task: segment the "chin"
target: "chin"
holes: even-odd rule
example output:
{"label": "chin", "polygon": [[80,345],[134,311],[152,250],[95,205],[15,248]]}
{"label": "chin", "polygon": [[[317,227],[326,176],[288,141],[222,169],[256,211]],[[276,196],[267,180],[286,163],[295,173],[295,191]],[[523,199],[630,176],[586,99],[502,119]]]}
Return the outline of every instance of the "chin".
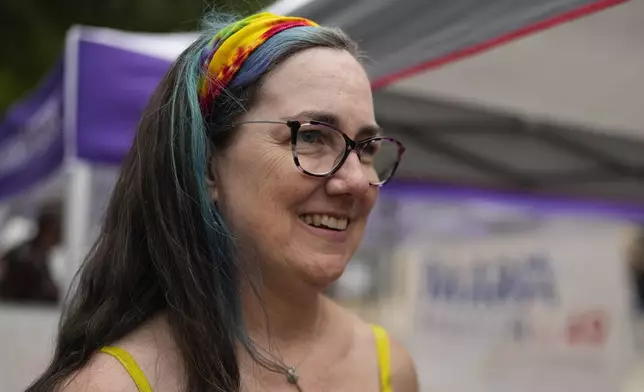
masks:
{"label": "chin", "polygon": [[315,260],[311,260],[311,264],[303,271],[304,278],[308,283],[321,289],[325,289],[341,277],[348,263],[348,258],[328,255],[318,256]]}

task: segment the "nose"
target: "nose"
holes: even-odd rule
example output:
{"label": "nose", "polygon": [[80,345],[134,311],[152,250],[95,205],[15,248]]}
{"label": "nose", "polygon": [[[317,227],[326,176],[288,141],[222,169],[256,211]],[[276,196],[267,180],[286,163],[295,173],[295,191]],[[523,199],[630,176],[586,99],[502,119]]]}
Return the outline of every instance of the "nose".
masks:
{"label": "nose", "polygon": [[349,155],[341,167],[327,182],[327,190],[329,194],[350,194],[354,196],[361,196],[367,193],[370,187],[369,181],[362,167],[362,165],[357,154],[354,150]]}

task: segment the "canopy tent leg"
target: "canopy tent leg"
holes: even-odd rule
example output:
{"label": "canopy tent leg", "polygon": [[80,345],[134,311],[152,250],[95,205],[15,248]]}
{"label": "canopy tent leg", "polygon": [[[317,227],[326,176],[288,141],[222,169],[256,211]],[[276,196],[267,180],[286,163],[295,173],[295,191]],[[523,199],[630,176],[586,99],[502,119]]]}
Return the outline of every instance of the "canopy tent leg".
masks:
{"label": "canopy tent leg", "polygon": [[89,163],[78,160],[74,160],[68,164],[68,186],[66,190],[64,205],[64,240],[66,252],[65,284],[67,288],[70,288],[74,278],[82,263],[88,248],[87,243],[89,239],[88,232],[90,229],[92,187],[92,171]]}

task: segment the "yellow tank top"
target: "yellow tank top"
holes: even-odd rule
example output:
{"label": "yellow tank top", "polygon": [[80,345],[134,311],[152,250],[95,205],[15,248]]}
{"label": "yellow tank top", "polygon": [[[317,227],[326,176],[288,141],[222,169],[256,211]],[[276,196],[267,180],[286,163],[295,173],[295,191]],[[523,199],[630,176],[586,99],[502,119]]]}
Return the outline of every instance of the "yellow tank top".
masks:
{"label": "yellow tank top", "polygon": [[[380,387],[380,392],[393,392],[391,385],[390,345],[388,336],[384,328],[374,325],[373,328],[374,337],[377,350],[377,356],[379,369]],[[105,346],[100,351],[113,357],[122,364],[136,385],[139,392],[153,392],[149,383],[143,372],[133,357],[125,350],[119,347]]]}

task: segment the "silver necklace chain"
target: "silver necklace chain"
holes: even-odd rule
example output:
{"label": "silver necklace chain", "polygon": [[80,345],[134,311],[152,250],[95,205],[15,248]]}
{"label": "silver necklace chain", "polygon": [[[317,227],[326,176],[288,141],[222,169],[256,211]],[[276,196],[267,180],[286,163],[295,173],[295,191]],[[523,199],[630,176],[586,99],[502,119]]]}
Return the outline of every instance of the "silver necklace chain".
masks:
{"label": "silver necklace chain", "polygon": [[[296,388],[298,392],[303,392],[303,391],[299,383],[301,378],[297,372],[297,368],[305,362],[311,354],[311,351],[296,365],[289,366],[285,364],[284,358],[281,352],[277,346],[274,347],[278,355],[277,356],[271,352],[272,350],[261,349],[272,357],[278,362],[277,366],[285,376],[288,383]],[[315,335],[318,332],[319,324],[317,324],[315,328]]]}
{"label": "silver necklace chain", "polygon": [[297,388],[298,392],[302,392],[301,386],[299,384],[300,378],[297,372],[297,367],[305,361],[303,360],[297,365],[290,366],[286,365],[282,355],[278,347],[275,347],[277,355],[270,351],[260,347],[260,349],[270,356],[276,362],[275,367],[271,370],[277,373],[282,373],[286,378],[287,382]]}
{"label": "silver necklace chain", "polygon": [[298,391],[298,392],[302,392],[302,390],[299,384],[299,376],[296,371],[296,367],[292,366],[287,368],[286,372],[286,376],[288,383],[296,387]]}

